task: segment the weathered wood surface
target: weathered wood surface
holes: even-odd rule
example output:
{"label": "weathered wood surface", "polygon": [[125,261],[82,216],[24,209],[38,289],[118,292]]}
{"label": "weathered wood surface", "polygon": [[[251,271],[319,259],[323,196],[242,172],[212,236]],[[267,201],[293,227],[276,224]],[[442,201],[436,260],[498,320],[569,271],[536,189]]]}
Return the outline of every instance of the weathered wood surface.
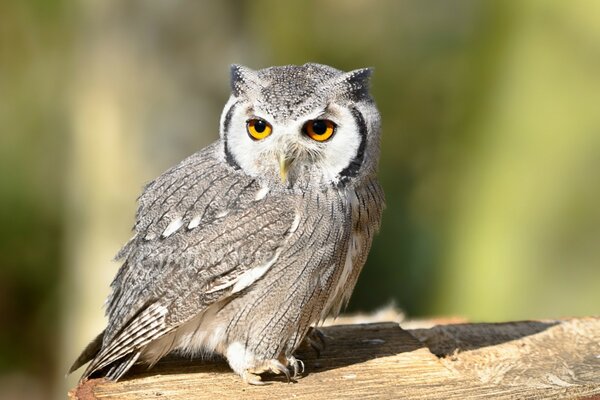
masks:
{"label": "weathered wood surface", "polygon": [[298,354],[307,367],[304,376],[289,384],[281,377],[268,377],[269,386],[246,386],[228,367],[224,361],[191,360],[171,357],[161,362],[150,370],[138,369],[119,382],[109,382],[102,379],[92,379],[69,392],[71,399],[210,399],[231,398],[264,399],[283,398],[306,399],[370,398],[385,399],[456,399],[479,398],[510,399],[552,399],[573,398],[600,399],[600,318],[583,318],[555,321],[530,321],[490,324],[454,323],[433,326],[427,322],[402,323],[403,329],[396,323],[375,323],[329,326],[321,329],[326,336],[326,348],[319,359],[310,349],[301,349]]}

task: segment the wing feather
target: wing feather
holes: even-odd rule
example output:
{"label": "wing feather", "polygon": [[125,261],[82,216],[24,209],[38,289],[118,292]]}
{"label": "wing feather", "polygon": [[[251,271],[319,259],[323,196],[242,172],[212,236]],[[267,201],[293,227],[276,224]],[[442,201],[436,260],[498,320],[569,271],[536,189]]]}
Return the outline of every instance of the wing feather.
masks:
{"label": "wing feather", "polygon": [[195,316],[205,308],[247,288],[263,276],[276,261],[283,243],[295,220],[295,210],[289,196],[255,196],[262,189],[255,180],[221,162],[218,158],[217,147],[213,145],[190,157],[149,184],[140,198],[135,227],[135,235],[118,254],[123,263],[112,284],[112,292],[107,302],[108,325],[103,336],[102,347],[87,368],[84,377],[96,371],[109,367],[107,376],[118,378],[136,362],[143,347]]}
{"label": "wing feather", "polygon": [[95,371],[100,370],[126,356],[134,351],[139,349],[156,338],[168,332],[170,329],[165,322],[165,317],[168,311],[166,307],[155,302],[143,310],[138,317],[134,318],[108,345],[104,345],[101,350],[88,366],[82,377],[86,377]]}

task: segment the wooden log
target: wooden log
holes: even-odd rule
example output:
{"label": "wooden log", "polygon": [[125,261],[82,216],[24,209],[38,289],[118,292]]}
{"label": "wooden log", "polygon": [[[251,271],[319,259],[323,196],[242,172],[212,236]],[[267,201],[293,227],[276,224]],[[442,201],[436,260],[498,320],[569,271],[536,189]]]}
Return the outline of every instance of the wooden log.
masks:
{"label": "wooden log", "polygon": [[138,367],[119,382],[111,382],[104,379],[90,379],[68,393],[71,399],[206,399],[234,398],[261,399],[285,398],[304,399],[370,398],[441,399],[490,398],[499,399],[544,399],[575,398],[600,399],[600,317],[549,321],[529,321],[502,323],[453,323],[432,326],[431,322],[420,322],[396,323],[374,323],[328,326],[321,329],[326,336],[326,348],[319,359],[310,348],[301,348],[297,354],[304,362],[306,370],[302,377],[288,384],[282,376],[265,376],[268,386],[247,386],[229,368],[224,360],[193,360],[170,356],[149,370]]}

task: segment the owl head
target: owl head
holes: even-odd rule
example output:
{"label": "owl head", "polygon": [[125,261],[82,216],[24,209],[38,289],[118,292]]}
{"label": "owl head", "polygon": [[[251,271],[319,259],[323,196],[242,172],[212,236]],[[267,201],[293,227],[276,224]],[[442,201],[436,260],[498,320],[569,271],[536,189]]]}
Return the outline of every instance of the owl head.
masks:
{"label": "owl head", "polygon": [[379,136],[380,116],[369,93],[370,68],[343,72],[328,66],[310,63],[300,66],[293,65],[273,67],[255,71],[239,65],[231,66],[231,82],[232,94],[224,108],[221,118],[220,133],[224,160],[232,167],[252,176],[272,188],[287,188],[328,185],[345,186],[372,174],[376,171],[379,156]]}

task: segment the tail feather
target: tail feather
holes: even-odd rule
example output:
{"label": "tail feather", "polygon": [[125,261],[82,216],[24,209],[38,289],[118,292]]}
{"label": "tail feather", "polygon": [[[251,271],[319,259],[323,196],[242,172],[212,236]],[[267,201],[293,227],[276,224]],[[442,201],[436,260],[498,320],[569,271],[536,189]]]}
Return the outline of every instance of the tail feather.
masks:
{"label": "tail feather", "polygon": [[[104,334],[104,331],[89,343],[70,368],[67,375],[72,373],[88,362],[94,360],[100,353],[102,346]],[[113,362],[106,373],[106,378],[113,380],[118,380],[135,364],[141,353],[139,352],[134,352],[124,357],[117,361]],[[83,380],[98,369],[96,368],[90,368],[91,364],[83,374],[81,378]]]}
{"label": "tail feather", "polygon": [[106,377],[111,380],[117,381],[133,366],[139,357],[141,353],[140,352],[136,352],[128,355],[122,359],[118,361],[114,362],[106,374]]}
{"label": "tail feather", "polygon": [[167,333],[175,327],[167,327],[165,320],[168,309],[164,306],[157,303],[153,303],[146,307],[124,326],[116,336],[107,336],[106,330],[90,343],[70,368],[69,373],[74,371],[89,361],[81,379],[84,380],[97,371],[103,371],[104,375],[113,380],[120,378],[136,361],[147,344]]}
{"label": "tail feather", "polygon": [[89,343],[72,365],[69,370],[67,374],[71,374],[89,361],[96,357],[96,355],[100,352],[102,345],[105,330],[93,340]]}

